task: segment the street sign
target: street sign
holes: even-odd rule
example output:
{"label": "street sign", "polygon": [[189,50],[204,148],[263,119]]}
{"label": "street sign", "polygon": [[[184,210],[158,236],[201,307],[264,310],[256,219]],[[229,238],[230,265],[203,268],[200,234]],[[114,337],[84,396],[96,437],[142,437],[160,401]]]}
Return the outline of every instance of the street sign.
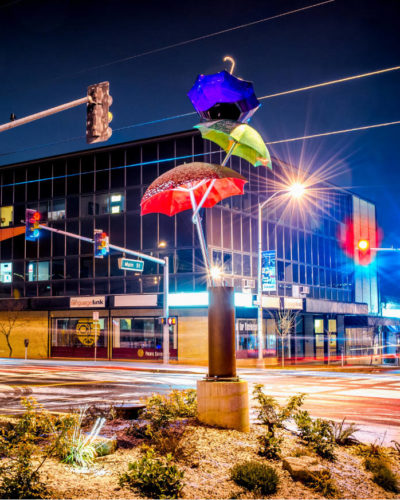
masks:
{"label": "street sign", "polygon": [[139,272],[143,272],[144,266],[144,261],[140,260],[129,259],[123,258],[119,258],[118,261],[118,265],[119,269],[125,270],[129,270]]}

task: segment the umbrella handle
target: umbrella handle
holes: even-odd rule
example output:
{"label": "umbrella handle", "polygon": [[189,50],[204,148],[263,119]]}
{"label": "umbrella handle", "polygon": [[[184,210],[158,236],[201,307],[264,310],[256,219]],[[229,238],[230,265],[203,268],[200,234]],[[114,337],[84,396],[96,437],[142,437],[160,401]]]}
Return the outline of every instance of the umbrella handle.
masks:
{"label": "umbrella handle", "polygon": [[[198,214],[195,215],[197,216],[193,217],[193,223],[195,224],[197,231],[204,263],[206,268],[207,278],[207,283],[211,282],[211,285],[214,286],[214,283],[211,274],[211,270],[208,252],[201,223],[199,219]],[[195,214],[197,209],[194,194],[192,190],[189,191],[192,207]]]}
{"label": "umbrella handle", "polygon": [[202,207],[208,196],[211,190],[215,183],[215,179],[213,179],[205,192],[200,202],[197,207],[194,211],[192,218],[193,223],[196,223],[196,219],[199,211]]}
{"label": "umbrella handle", "polygon": [[225,56],[223,60],[224,62],[227,61],[231,62],[231,65],[230,74],[233,74],[233,70],[234,70],[236,64],[234,59],[233,58],[229,56]]}
{"label": "umbrella handle", "polygon": [[237,144],[237,143],[235,140],[232,145],[226,155],[222,163],[221,162],[221,166],[226,166],[227,163],[232,154],[234,149]]}

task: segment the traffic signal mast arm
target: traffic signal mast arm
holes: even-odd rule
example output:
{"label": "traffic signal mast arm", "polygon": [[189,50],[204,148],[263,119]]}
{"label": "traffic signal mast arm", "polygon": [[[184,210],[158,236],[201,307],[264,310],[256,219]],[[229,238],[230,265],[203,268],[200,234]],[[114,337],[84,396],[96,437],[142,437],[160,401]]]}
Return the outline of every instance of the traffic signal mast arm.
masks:
{"label": "traffic signal mast arm", "polygon": [[45,110],[35,114],[0,125],[0,132],[14,128],[19,126],[60,112],[83,104],[87,104],[86,111],[86,139],[87,143],[101,142],[106,141],[112,136],[112,130],[109,126],[109,123],[112,119],[112,115],[109,109],[112,103],[112,98],[109,93],[109,81],[88,86],[86,97],[69,102],[56,107]]}
{"label": "traffic signal mast arm", "polygon": [[86,97],[57,106],[16,120],[0,125],[0,132],[8,130],[25,124],[60,112],[86,103],[90,100],[87,96]]}
{"label": "traffic signal mast arm", "polygon": [[[121,247],[109,243],[109,248],[120,252],[136,256],[141,258],[147,260],[164,265],[166,263],[165,259],[159,259],[159,258],[147,255],[140,252]],[[75,234],[39,224],[39,228],[42,229],[60,234],[71,237],[94,244],[94,239]]]}

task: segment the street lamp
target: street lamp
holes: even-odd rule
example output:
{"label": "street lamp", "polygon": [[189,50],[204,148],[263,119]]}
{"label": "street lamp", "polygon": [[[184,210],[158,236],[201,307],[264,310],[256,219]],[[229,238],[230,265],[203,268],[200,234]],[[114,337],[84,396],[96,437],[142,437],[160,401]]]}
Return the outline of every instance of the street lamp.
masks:
{"label": "street lamp", "polygon": [[305,186],[298,182],[296,182],[284,189],[281,189],[275,192],[263,202],[258,204],[258,290],[257,296],[258,298],[258,308],[257,327],[258,349],[257,367],[264,367],[262,333],[263,308],[262,307],[262,232],[262,209],[274,198],[280,194],[286,193],[291,197],[297,199],[301,198],[305,191]]}

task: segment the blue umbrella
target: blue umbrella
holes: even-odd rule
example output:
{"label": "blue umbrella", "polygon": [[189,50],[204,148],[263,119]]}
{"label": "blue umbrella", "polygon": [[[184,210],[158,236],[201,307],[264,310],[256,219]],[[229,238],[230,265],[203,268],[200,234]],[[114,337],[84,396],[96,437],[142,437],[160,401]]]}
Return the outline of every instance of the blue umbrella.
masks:
{"label": "blue umbrella", "polygon": [[188,93],[188,96],[201,119],[206,120],[210,120],[227,119],[242,122],[249,120],[258,108],[260,104],[255,95],[252,83],[236,77],[225,70],[218,73],[209,75],[199,75],[194,85]]}

